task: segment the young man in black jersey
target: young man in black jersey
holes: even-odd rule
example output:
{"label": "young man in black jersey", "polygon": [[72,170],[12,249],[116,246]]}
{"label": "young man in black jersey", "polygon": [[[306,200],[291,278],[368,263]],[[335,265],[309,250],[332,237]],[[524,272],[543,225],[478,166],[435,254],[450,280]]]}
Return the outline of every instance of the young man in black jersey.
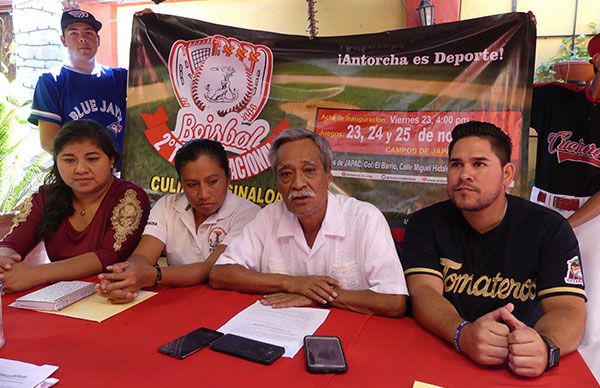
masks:
{"label": "young man in black jersey", "polygon": [[538,376],[546,370],[557,366],[559,357],[575,350],[582,339],[585,320],[585,294],[577,241],[567,221],[556,212],[517,197],[505,194],[514,177],[515,168],[511,161],[511,142],[509,136],[492,124],[474,121],[455,126],[449,148],[448,179],[447,191],[450,199],[421,210],[412,216],[406,230],[402,258],[415,317],[422,326],[450,343],[477,363],[485,365],[501,365],[505,363],[517,374],[525,376]]}

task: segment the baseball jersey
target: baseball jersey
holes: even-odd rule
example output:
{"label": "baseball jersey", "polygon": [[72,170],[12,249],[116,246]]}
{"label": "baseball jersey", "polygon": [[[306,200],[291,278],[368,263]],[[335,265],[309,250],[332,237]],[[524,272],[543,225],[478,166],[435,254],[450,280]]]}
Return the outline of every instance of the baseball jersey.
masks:
{"label": "baseball jersey", "polygon": [[510,302],[515,305],[514,316],[531,327],[542,314],[540,299],[556,295],[575,295],[585,298],[583,274],[578,243],[572,230],[566,220],[556,212],[509,194],[507,210],[504,218],[498,226],[484,233],[476,232],[450,200],[441,202],[416,212],[411,218],[407,226],[402,256],[402,263],[407,277],[416,274],[426,274],[438,277],[443,281],[443,294],[465,320],[472,321]]}
{"label": "baseball jersey", "polygon": [[[61,125],[72,120],[85,119],[95,120],[105,127],[113,139],[119,155],[122,155],[125,124],[127,81],[127,69],[97,66],[91,75],[69,66],[64,65],[60,68],[43,74],[39,77],[34,94],[31,113],[28,120],[33,124],[37,125],[40,119]],[[120,171],[120,162],[116,167]]]}
{"label": "baseball jersey", "polygon": [[575,86],[563,83],[536,84],[533,90],[531,114],[531,126],[538,134],[535,186],[550,193],[568,195],[579,197],[590,197],[600,190],[600,99],[594,100],[590,92],[589,86]]}

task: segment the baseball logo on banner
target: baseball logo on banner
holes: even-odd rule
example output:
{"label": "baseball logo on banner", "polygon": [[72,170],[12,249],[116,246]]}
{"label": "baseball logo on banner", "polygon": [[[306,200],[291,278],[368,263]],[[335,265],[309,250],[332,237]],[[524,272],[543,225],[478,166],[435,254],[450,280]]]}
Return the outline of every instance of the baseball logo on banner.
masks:
{"label": "baseball logo on banner", "polygon": [[[180,109],[177,114],[176,127],[171,131],[166,131],[164,126],[158,134],[159,127],[149,128],[146,132],[146,136],[161,156],[172,163],[176,152],[187,141],[198,138],[205,138],[221,142],[226,150],[241,156],[260,148],[264,139],[270,132],[270,125],[265,119],[256,119],[261,112],[268,98],[273,66],[273,57],[270,48],[217,35],[206,38],[190,41],[177,40],[172,46],[169,57],[169,70],[171,81]],[[265,166],[248,172],[244,171],[244,178],[255,175],[269,168]]]}

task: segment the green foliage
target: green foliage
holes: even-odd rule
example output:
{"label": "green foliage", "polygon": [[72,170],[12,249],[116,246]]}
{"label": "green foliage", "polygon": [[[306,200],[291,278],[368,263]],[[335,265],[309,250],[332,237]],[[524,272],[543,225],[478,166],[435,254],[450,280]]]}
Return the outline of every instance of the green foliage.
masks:
{"label": "green foliage", "polygon": [[[534,83],[550,82],[555,81],[555,75],[554,66],[558,61],[573,60],[588,60],[590,59],[587,47],[587,41],[585,33],[574,38],[570,37],[564,38],[559,48],[559,53],[547,61],[542,63],[536,68],[534,78]],[[592,29],[592,34],[595,34],[599,32],[595,23],[590,23],[589,25]],[[574,43],[572,47],[570,46]]]}
{"label": "green foliage", "polygon": [[11,133],[18,125],[22,125],[27,122],[24,113],[23,108],[27,107],[30,103],[29,101],[20,102],[14,97],[10,95],[10,84],[3,73],[0,73],[0,172],[6,169],[4,165],[5,159],[11,155],[18,144],[14,142]]}
{"label": "green foliage", "polygon": [[43,163],[48,157],[48,155],[41,153],[34,157],[30,164],[26,168],[21,179],[15,180],[9,190],[10,195],[6,195],[0,198],[0,213],[10,211],[16,208],[22,199],[30,195],[37,190],[47,172],[45,168],[43,168]]}
{"label": "green foliage", "polygon": [[4,74],[0,72],[0,214],[12,211],[21,200],[32,193],[42,183],[45,172],[42,166],[50,156],[40,151],[38,155],[26,156],[32,142],[37,142],[37,131],[31,129],[27,119],[30,109],[31,101],[22,101],[11,95],[9,91],[14,90]]}

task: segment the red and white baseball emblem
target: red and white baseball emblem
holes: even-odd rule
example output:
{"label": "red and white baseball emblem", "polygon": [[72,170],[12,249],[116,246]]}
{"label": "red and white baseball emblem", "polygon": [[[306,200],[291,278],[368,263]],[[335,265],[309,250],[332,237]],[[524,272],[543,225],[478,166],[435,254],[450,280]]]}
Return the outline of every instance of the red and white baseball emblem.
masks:
{"label": "red and white baseball emblem", "polygon": [[181,107],[173,134],[180,143],[196,138],[205,138],[220,141],[226,150],[239,154],[254,149],[268,134],[270,129],[268,122],[257,118],[267,102],[270,90],[273,62],[272,52],[268,47],[240,41],[234,38],[216,35],[210,37],[192,41],[176,41],[172,46],[169,58],[170,77],[176,97]]}
{"label": "red and white baseball emblem", "polygon": [[583,276],[580,261],[578,256],[574,256],[573,258],[567,261],[567,271],[566,275],[564,279],[567,284],[579,285],[583,285]]}
{"label": "red and white baseball emblem", "polygon": [[169,60],[171,80],[181,107],[187,107],[193,102],[200,110],[217,112],[222,116],[232,111],[240,113],[246,123],[255,119],[262,110],[269,94],[273,62],[272,52],[268,47],[240,41],[234,38],[216,35],[211,37],[193,41],[176,41],[172,47]]}

